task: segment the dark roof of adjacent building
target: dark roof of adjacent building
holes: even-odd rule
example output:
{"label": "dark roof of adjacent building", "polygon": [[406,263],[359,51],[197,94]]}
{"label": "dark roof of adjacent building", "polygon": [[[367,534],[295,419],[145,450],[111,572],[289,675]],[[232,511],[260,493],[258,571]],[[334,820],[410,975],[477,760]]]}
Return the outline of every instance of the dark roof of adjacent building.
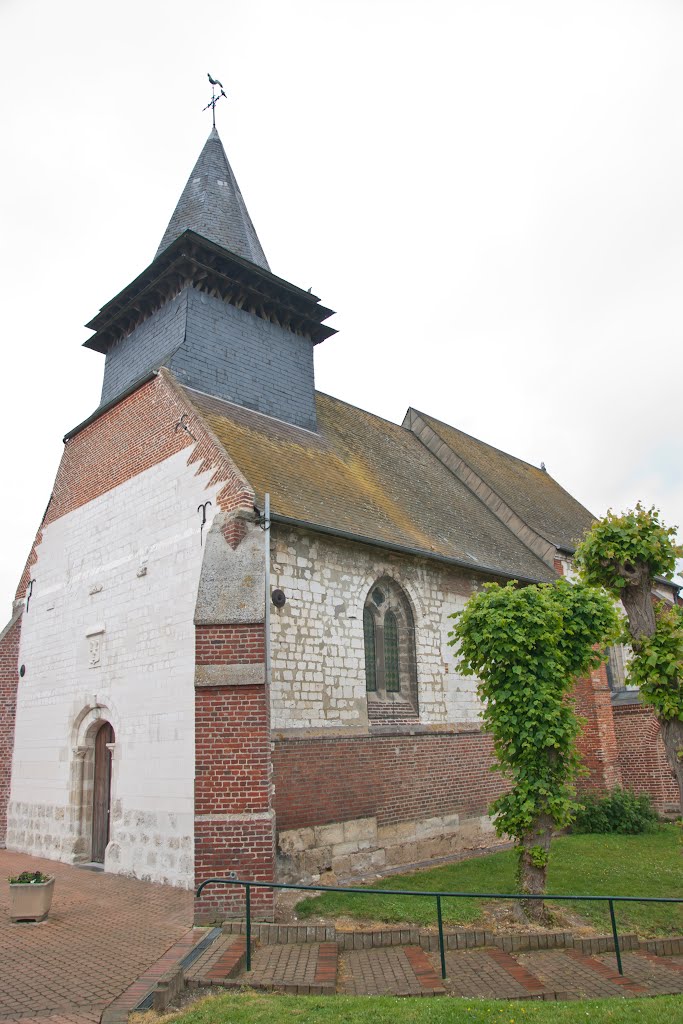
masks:
{"label": "dark roof of adjacent building", "polygon": [[551,581],[557,574],[519,540],[494,514],[423,445],[410,430],[326,395],[317,392],[317,434],[187,388],[188,397],[255,491],[257,504],[262,507],[264,493],[269,492],[272,511],[280,517],[398,549],[407,549],[456,562],[479,572],[526,580]]}
{"label": "dark roof of adjacent building", "polygon": [[596,518],[545,471],[498,449],[430,416],[420,413],[421,417],[448,446],[533,530],[558,548],[572,552]]}
{"label": "dark roof of adjacent building", "polygon": [[269,266],[248,212],[247,208],[217,131],[213,128],[190,175],[159,246],[156,256],[160,255],[172,241],[188,229],[231,252],[248,260],[266,270]]}

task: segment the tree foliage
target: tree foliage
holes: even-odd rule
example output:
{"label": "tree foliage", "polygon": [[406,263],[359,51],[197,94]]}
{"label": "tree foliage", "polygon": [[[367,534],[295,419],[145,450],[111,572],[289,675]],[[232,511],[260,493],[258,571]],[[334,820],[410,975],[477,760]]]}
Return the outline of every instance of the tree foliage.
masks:
{"label": "tree foliage", "polygon": [[610,511],[605,518],[594,525],[577,549],[575,560],[582,580],[605,587],[614,596],[620,597],[627,614],[627,627],[621,639],[634,650],[628,666],[628,681],[639,687],[642,701],[652,706],[659,720],[666,753],[683,801],[683,613],[681,607],[653,602],[653,587],[657,576],[672,577],[677,557],[683,557],[683,546],[676,543],[676,529],[665,525],[654,507],[646,509],[638,503],[635,508],[618,515]]}
{"label": "tree foliage", "polygon": [[[643,635],[639,638],[636,651],[628,666],[628,681],[639,688],[642,702],[653,705],[659,718],[666,720],[683,719],[683,609],[679,606],[670,607],[661,602],[656,607],[656,630],[651,636]],[[628,642],[634,643],[630,634],[622,638]]]}
{"label": "tree foliage", "polygon": [[512,582],[504,587],[491,583],[471,598],[464,610],[452,616],[456,622],[448,643],[458,645],[462,673],[479,677],[478,692],[484,704],[483,721],[492,735],[497,760],[496,769],[512,782],[512,788],[493,803],[491,810],[496,813],[496,830],[521,839],[533,830],[539,815],[548,815],[556,828],[569,823],[574,808],[574,781],[581,764],[574,744],[580,728],[569,694],[576,678],[589,672],[604,659],[603,646],[617,635],[618,623],[612,602],[598,590],[561,580],[556,583],[519,588]]}
{"label": "tree foliage", "polygon": [[659,511],[653,507],[646,509],[639,503],[633,508],[619,515],[609,510],[604,518],[594,524],[577,549],[575,556],[575,563],[584,581],[594,586],[603,587],[616,596],[620,596],[624,588],[631,585],[631,580],[639,565],[646,567],[650,580],[659,575],[670,579],[675,571],[676,559],[683,556],[683,547],[675,542],[676,529],[661,523]]}

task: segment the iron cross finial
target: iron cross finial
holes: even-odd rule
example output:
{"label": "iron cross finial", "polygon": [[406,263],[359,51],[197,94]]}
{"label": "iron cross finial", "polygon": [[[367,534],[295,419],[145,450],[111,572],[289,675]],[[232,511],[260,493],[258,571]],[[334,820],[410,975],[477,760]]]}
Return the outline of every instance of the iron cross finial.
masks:
{"label": "iron cross finial", "polygon": [[[219,80],[213,78],[210,73],[206,74],[212,86],[212,100],[202,109],[205,110],[211,108],[212,110],[212,117],[213,127],[215,130],[215,106],[221,97],[227,97],[222,84]],[[216,95],[216,87],[220,88],[220,93]]]}

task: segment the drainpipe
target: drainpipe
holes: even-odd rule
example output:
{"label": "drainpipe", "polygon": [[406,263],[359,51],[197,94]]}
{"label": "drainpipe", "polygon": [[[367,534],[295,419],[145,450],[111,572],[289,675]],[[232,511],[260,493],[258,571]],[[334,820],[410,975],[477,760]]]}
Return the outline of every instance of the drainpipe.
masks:
{"label": "drainpipe", "polygon": [[271,524],[270,513],[270,495],[266,492],[264,506],[264,533],[265,567],[264,577],[265,581],[265,606],[264,619],[265,641],[265,677],[266,687],[270,687],[271,675],[271,648],[270,625],[270,607],[271,603],[270,594],[270,528]]}

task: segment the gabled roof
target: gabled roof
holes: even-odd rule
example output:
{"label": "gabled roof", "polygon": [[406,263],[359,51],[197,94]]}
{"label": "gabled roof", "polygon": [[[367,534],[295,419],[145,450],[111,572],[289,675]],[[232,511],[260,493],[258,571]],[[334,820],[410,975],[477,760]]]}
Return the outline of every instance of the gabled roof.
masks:
{"label": "gabled roof", "polygon": [[174,239],[188,229],[268,271],[269,266],[246,207],[245,203],[217,131],[213,127],[183,191],[159,246],[156,256],[160,255]]}
{"label": "gabled roof", "polygon": [[[499,505],[507,506],[531,531],[558,549],[571,552],[596,518],[545,471],[506,453],[432,417],[410,409],[406,421],[410,418],[425,424],[464,465],[458,469],[460,477],[476,490],[476,477],[493,492],[493,499],[487,498],[490,507],[494,508],[497,495]],[[437,450],[432,442],[432,450]]]}
{"label": "gabled roof", "polygon": [[317,393],[317,434],[185,387],[184,392],[255,491],[260,508],[266,491],[270,494],[272,511],[277,517],[370,542],[456,563],[483,573],[526,580],[551,581],[557,575],[498,520],[494,514],[407,429],[321,393]]}

